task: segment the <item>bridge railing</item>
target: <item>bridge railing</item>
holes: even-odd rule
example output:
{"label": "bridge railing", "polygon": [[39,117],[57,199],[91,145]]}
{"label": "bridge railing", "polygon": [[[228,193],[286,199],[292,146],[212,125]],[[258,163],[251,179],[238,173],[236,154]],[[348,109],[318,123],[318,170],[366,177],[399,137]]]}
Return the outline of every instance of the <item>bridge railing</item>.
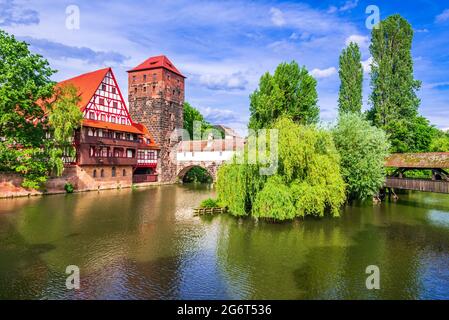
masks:
{"label": "bridge railing", "polygon": [[449,193],[449,181],[438,180],[406,178],[387,177],[386,180],[385,186],[389,188],[422,191],[428,192],[443,193]]}

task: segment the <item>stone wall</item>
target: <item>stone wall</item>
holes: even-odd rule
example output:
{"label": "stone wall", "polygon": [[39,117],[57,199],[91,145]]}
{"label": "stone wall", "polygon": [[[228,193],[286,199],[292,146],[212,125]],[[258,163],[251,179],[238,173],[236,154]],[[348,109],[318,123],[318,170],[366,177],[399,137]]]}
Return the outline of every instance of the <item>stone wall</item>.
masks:
{"label": "stone wall", "polygon": [[[0,198],[26,196],[44,194],[65,193],[64,187],[68,182],[74,186],[75,191],[84,191],[122,188],[131,187],[132,183],[132,176],[133,170],[132,166],[116,166],[116,176],[112,177],[112,166],[69,166],[65,168],[61,177],[53,177],[48,180],[43,191],[39,191],[26,189],[21,186],[23,179],[20,175],[8,173],[0,173]],[[101,177],[101,170],[104,170],[104,177]],[[96,170],[96,179],[94,176],[94,170]],[[123,175],[123,170],[125,170],[125,175]]]}

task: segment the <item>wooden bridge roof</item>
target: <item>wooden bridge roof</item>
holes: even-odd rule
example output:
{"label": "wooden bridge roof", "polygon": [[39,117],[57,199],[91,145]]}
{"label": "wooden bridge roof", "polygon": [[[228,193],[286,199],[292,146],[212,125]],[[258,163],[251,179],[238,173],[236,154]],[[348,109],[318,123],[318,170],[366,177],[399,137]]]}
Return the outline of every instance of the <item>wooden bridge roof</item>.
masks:
{"label": "wooden bridge roof", "polygon": [[403,168],[429,169],[434,168],[434,169],[441,168],[449,168],[449,152],[441,152],[439,153],[408,153],[398,154],[400,153],[390,155],[386,160],[385,165],[386,167]]}

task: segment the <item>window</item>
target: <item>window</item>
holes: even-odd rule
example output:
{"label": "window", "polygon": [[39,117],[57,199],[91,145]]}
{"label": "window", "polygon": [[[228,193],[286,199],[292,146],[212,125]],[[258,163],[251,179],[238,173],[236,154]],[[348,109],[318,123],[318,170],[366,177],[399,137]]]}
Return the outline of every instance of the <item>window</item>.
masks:
{"label": "window", "polygon": [[133,82],[135,82],[136,78],[136,76],[133,76],[132,79]]}
{"label": "window", "polygon": [[118,139],[122,139],[121,133],[117,132],[115,134],[115,138]]}
{"label": "window", "polygon": [[157,74],[155,73],[153,73],[153,81],[156,81],[157,79]]}
{"label": "window", "polygon": [[105,105],[105,101],[104,98],[100,98],[99,100],[99,104],[104,106]]}
{"label": "window", "polygon": [[116,94],[116,89],[114,86],[112,89],[112,93],[115,94]]}
{"label": "window", "polygon": [[106,121],[106,118],[105,114],[102,114],[101,117],[101,121]]}
{"label": "window", "polygon": [[135,86],[134,91],[137,95],[137,87],[136,88]]}
{"label": "window", "polygon": [[106,91],[106,85],[104,84],[102,84],[102,91]]}
{"label": "window", "polygon": [[103,137],[103,131],[104,130],[100,129],[96,132],[98,132],[98,136],[101,137]]}
{"label": "window", "polygon": [[128,149],[127,152],[127,157],[129,158],[133,158],[133,150],[132,149]]}
{"label": "window", "polygon": [[116,122],[116,120],[115,116],[111,116],[111,122],[114,123]]}
{"label": "window", "polygon": [[147,91],[147,87],[143,87],[143,92],[146,92]]}
{"label": "window", "polygon": [[89,114],[89,118],[95,120],[95,113],[92,111],[90,111]]}
{"label": "window", "polygon": [[103,179],[104,175],[104,169],[101,169],[100,175]]}
{"label": "window", "polygon": [[153,92],[154,94],[156,90],[156,86],[151,87],[153,88]]}
{"label": "window", "polygon": [[122,176],[126,176],[126,171],[127,170],[123,169],[122,174]]}
{"label": "window", "polygon": [[126,119],[124,118],[121,119],[121,124],[124,124],[122,125],[126,124]]}
{"label": "window", "polygon": [[118,106],[118,102],[114,101],[116,102],[113,102],[113,108],[117,108]]}
{"label": "window", "polygon": [[89,151],[90,157],[96,156],[95,155],[95,147],[91,146],[90,149],[90,153]]}
{"label": "window", "polygon": [[127,133],[126,134],[126,140],[131,140],[131,134]]}
{"label": "window", "polygon": [[93,132],[92,128],[88,128],[88,133],[87,131],[88,136],[94,136],[94,130]]}
{"label": "window", "polygon": [[147,77],[147,75],[143,75],[143,79],[146,83]]}
{"label": "window", "polygon": [[95,168],[93,172],[93,177],[96,178],[97,176],[97,171]]}
{"label": "window", "polygon": [[112,175],[111,173],[112,177],[116,177],[116,168],[114,167],[112,167]]}

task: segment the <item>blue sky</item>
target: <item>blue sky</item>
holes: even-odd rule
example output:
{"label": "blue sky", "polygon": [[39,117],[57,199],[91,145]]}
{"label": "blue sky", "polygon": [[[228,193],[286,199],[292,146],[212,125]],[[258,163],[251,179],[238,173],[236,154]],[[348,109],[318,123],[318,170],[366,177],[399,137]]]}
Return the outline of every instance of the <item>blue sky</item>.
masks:
{"label": "blue sky", "polygon": [[[58,1],[0,0],[0,28],[31,44],[32,50],[45,56],[58,72],[53,79],[60,80],[107,66],[112,66],[125,97],[127,93],[127,70],[153,55],[166,54],[186,76],[186,100],[198,108],[211,122],[227,124],[241,130],[246,126],[249,115],[249,95],[257,86],[260,76],[267,71],[272,72],[279,63],[294,60],[308,68],[317,79],[322,122],[335,120],[339,85],[338,70],[338,56],[348,41],[353,40],[360,44],[366,69],[364,87],[365,109],[369,92],[369,46],[370,30],[364,25],[368,16],[365,12],[368,5],[377,5],[382,19],[394,13],[399,13],[409,20],[415,31],[413,50],[415,77],[424,83],[419,95],[422,100],[420,112],[441,128],[449,128],[449,2],[432,0],[398,1],[347,0],[325,1],[173,1],[144,0],[136,1],[86,1],[82,0]],[[76,30],[66,28],[66,8],[70,5],[77,5],[80,11],[80,28]]]}

